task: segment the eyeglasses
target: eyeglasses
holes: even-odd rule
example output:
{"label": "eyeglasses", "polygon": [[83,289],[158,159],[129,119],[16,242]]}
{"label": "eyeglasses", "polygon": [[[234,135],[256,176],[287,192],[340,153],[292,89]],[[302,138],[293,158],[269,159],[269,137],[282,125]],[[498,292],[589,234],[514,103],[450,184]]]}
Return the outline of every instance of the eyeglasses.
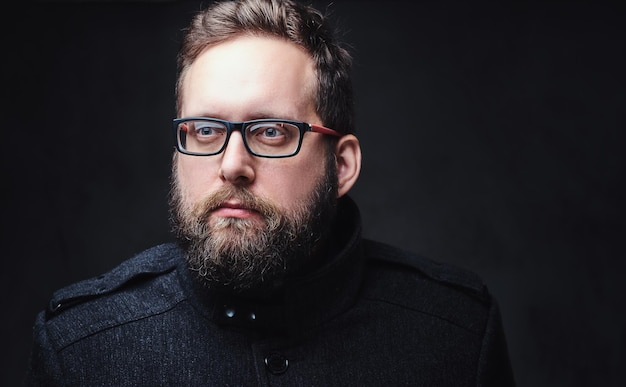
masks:
{"label": "eyeglasses", "polygon": [[279,158],[295,156],[301,148],[304,133],[313,132],[340,137],[341,133],[325,127],[301,122],[279,119],[261,119],[242,122],[232,122],[213,118],[197,117],[173,119],[173,127],[176,139],[176,146],[178,151],[184,154],[200,156],[207,156],[219,154],[225,149],[232,132],[236,130],[241,132],[244,144],[248,152],[258,157]]}

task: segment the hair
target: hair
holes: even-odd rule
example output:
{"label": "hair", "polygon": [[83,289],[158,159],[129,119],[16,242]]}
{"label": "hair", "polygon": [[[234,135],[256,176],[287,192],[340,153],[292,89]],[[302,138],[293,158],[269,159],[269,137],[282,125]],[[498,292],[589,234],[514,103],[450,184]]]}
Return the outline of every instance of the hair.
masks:
{"label": "hair", "polygon": [[337,40],[335,31],[331,29],[326,16],[313,7],[290,0],[225,0],[215,2],[195,15],[186,29],[177,59],[178,73],[176,85],[176,110],[181,113],[183,80],[191,65],[206,47],[246,34],[278,37],[293,43],[302,48],[310,55],[315,64],[317,86],[314,92],[316,112],[326,126],[334,129],[344,134],[355,133],[352,81],[351,80],[352,56]]}

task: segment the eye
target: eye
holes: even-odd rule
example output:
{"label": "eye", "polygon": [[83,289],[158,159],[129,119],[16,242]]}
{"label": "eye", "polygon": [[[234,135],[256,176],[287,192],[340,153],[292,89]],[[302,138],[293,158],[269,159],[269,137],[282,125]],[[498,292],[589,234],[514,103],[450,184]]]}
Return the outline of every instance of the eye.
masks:
{"label": "eye", "polygon": [[249,126],[247,130],[249,134],[249,137],[251,137],[256,141],[262,141],[277,140],[284,137],[289,135],[289,131],[285,124],[277,122],[270,122],[268,123],[260,123]]}
{"label": "eye", "polygon": [[220,125],[216,125],[211,123],[196,123],[194,130],[196,135],[202,137],[209,136],[213,136],[222,134],[224,130]]}
{"label": "eye", "polygon": [[260,134],[266,137],[277,137],[283,134],[281,129],[282,125],[283,124],[275,124],[271,126],[267,126],[263,128],[262,129]]}
{"label": "eye", "polygon": [[197,132],[201,135],[209,135],[213,133],[213,128],[205,126],[204,127],[198,128]]}

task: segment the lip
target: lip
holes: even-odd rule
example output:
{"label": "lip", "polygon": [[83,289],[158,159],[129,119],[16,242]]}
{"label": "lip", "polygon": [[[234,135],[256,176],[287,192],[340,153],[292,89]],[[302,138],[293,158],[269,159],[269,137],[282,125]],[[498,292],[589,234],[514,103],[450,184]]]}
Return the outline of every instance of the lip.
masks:
{"label": "lip", "polygon": [[258,212],[252,209],[248,208],[240,203],[236,202],[223,202],[218,208],[213,211],[213,214],[220,217],[231,218],[247,218],[255,216],[258,216]]}

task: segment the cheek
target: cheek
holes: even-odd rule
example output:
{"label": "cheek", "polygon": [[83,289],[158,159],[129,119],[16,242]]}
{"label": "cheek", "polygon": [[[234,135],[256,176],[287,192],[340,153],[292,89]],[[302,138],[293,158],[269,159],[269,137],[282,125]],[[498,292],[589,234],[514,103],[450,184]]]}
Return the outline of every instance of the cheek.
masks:
{"label": "cheek", "polygon": [[285,165],[264,171],[258,171],[257,177],[258,189],[264,191],[258,193],[268,196],[279,205],[285,207],[295,207],[307,203],[314,188],[321,177],[323,172],[321,167],[307,163],[303,164],[298,164],[292,165]]}
{"label": "cheek", "polygon": [[185,157],[180,157],[176,167],[176,171],[179,187],[182,193],[185,198],[193,201],[198,198],[204,196],[210,188],[214,181],[217,174],[217,168],[208,160],[189,160],[189,156]]}
{"label": "cheek", "polygon": [[311,195],[318,183],[323,178],[325,171],[325,156],[324,149],[325,145],[322,141],[314,142],[310,140],[318,139],[313,137],[308,139],[309,143],[304,144],[299,154],[292,158],[282,159],[279,164],[275,164],[273,169],[265,170],[263,174],[259,173],[256,177],[266,176],[272,185],[270,188],[274,191],[277,198],[279,197],[283,206],[307,204],[311,197]]}

